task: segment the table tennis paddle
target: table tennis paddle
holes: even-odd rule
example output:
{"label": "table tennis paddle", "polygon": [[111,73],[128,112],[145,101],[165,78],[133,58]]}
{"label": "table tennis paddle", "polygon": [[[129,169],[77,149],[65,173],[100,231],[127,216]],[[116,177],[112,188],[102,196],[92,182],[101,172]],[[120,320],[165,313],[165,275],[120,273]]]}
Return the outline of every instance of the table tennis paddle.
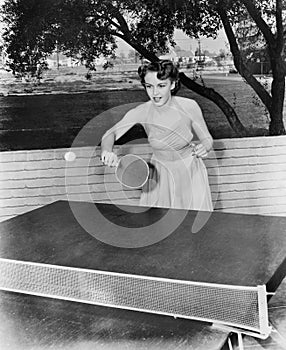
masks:
{"label": "table tennis paddle", "polygon": [[136,155],[132,154],[128,154],[121,157],[118,162],[115,170],[115,174],[118,181],[124,186],[131,189],[136,189],[141,188],[145,184],[148,179],[149,173],[149,167],[146,161],[140,157]]}

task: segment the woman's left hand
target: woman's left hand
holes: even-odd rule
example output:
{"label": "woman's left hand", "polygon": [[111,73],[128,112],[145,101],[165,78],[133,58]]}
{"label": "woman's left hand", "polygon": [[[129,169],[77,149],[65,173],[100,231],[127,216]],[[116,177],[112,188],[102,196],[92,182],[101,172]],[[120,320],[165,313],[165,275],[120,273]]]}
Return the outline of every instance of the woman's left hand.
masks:
{"label": "woman's left hand", "polygon": [[192,154],[198,158],[206,158],[208,154],[208,152],[206,148],[203,144],[199,143],[201,144],[197,144],[193,149],[193,153]]}

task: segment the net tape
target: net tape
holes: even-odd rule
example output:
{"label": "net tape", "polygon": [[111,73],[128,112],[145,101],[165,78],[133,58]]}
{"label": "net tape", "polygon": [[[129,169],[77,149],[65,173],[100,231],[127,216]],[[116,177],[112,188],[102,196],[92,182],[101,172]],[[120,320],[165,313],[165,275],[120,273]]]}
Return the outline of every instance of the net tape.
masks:
{"label": "net tape", "polygon": [[246,287],[194,282],[179,280],[118,273],[28,262],[0,258],[0,289],[53,298],[139,311],[161,314],[184,318],[197,320],[241,328],[259,333],[268,329],[268,322],[267,307],[260,307],[266,304],[266,290],[261,296],[261,287]]}

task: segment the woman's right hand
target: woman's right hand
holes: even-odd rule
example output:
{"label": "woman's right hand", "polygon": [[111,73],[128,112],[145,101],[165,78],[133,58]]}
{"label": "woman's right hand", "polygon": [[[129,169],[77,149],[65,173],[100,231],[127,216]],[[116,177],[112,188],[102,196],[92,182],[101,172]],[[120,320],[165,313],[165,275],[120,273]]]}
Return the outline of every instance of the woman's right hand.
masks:
{"label": "woman's right hand", "polygon": [[104,151],[101,154],[101,161],[106,165],[112,167],[116,166],[118,162],[118,158],[116,154],[114,152]]}

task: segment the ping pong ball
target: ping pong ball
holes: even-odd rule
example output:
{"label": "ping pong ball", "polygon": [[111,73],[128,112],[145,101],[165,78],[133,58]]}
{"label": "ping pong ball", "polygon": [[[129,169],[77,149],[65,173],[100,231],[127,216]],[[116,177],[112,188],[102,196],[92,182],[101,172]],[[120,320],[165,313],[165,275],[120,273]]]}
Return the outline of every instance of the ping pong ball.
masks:
{"label": "ping pong ball", "polygon": [[71,162],[75,160],[76,158],[76,156],[74,152],[68,151],[70,152],[65,153],[64,157],[66,161]]}

